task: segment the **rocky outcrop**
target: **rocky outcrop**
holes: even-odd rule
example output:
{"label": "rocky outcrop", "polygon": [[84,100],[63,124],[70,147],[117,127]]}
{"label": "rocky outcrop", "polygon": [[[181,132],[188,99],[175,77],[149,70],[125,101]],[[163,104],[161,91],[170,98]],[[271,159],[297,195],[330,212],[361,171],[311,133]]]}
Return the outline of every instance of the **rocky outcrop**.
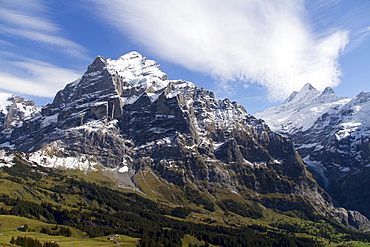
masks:
{"label": "rocky outcrop", "polygon": [[342,224],[351,226],[357,229],[363,230],[367,230],[370,229],[370,221],[363,215],[357,211],[349,210],[347,210],[343,208],[336,208],[334,211],[339,220]]}
{"label": "rocky outcrop", "polygon": [[318,91],[310,85],[306,85],[301,91],[293,93],[281,106],[275,107],[256,114],[256,116],[262,118],[276,131],[292,139],[296,149],[322,186],[332,195],[337,205],[350,210],[357,210],[370,218],[370,196],[368,192],[370,188],[369,174],[370,152],[370,93],[363,92],[351,99],[338,97],[330,87],[321,92]]}
{"label": "rocky outcrop", "polygon": [[26,119],[31,118],[39,114],[39,109],[33,101],[27,100],[21,97],[5,93],[0,93],[0,104],[2,105],[0,111],[0,131],[8,131],[20,124]]}
{"label": "rocky outcrop", "polygon": [[214,197],[222,190],[227,190],[245,199],[252,199],[267,207],[275,204],[265,200],[262,195],[280,194],[287,195],[281,199],[287,204],[298,201],[327,216],[334,217],[332,204],[325,191],[321,189],[307,171],[300,157],[295,151],[290,140],[274,132],[262,121],[248,114],[242,106],[226,99],[222,100],[215,98],[214,94],[189,82],[180,80],[168,80],[156,62],[146,59],[136,52],[132,52],[114,60],[97,57],[81,78],[69,84],[62,90],[58,92],[53,102],[43,107],[40,114],[23,120],[21,124],[13,127],[0,141],[13,149],[29,153],[32,160],[48,166],[65,166],[71,168],[70,161],[77,166],[92,169],[97,165],[114,172],[118,186],[139,190],[143,189],[140,183],[146,173],[170,188],[182,188],[189,185]]}

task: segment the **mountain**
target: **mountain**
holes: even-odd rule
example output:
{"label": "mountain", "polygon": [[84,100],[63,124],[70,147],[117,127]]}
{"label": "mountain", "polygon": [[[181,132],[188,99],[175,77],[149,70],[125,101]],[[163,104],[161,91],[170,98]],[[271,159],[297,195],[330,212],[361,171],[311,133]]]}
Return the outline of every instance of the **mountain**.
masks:
{"label": "mountain", "polygon": [[184,80],[168,80],[156,62],[147,59],[137,52],[131,52],[115,60],[97,57],[82,77],[68,85],[56,95],[52,103],[19,118],[19,122],[3,130],[0,135],[1,147],[11,150],[24,152],[23,158],[28,162],[52,168],[82,169],[87,175],[91,172],[101,172],[115,183],[117,188],[136,191],[153,199],[175,205],[191,205],[198,210],[232,212],[238,216],[257,218],[267,217],[274,210],[297,217],[313,220],[329,217],[347,225],[362,229],[370,228],[370,222],[359,213],[334,207],[329,196],[316,182],[307,170],[299,154],[295,151],[291,140],[271,130],[263,121],[248,114],[242,106],[227,99],[216,99],[213,93]]}
{"label": "mountain", "polygon": [[369,178],[370,168],[370,93],[362,92],[352,99],[338,97],[331,88],[326,88],[322,93],[307,83],[299,92],[295,92],[281,105],[256,113],[256,117],[264,119],[272,129],[292,139],[295,147],[302,157],[304,161],[316,174],[322,186],[331,193],[339,206],[359,211],[370,218],[370,193],[370,182]]}
{"label": "mountain", "polygon": [[[0,245],[10,247],[9,243],[22,245],[20,237],[51,243],[43,246],[63,246],[67,245],[80,246],[111,246],[120,239],[120,244],[126,246],[169,246],[174,247],[189,246],[223,246],[227,247],[246,246],[272,246],[303,247],[345,245],[355,242],[363,245],[370,242],[370,234],[350,229],[319,215],[315,215],[315,222],[303,217],[297,209],[284,212],[275,209],[259,208],[247,201],[234,201],[236,196],[218,202],[217,207],[214,211],[183,201],[183,205],[177,205],[150,198],[143,194],[117,188],[109,177],[97,171],[85,174],[77,170],[48,168],[28,161],[27,154],[16,151],[0,151],[0,193],[0,210],[1,230],[4,234],[0,236]],[[188,190],[188,197],[202,205],[204,198],[193,190]],[[350,214],[350,219],[359,216],[355,214]],[[269,194],[270,201],[277,196]],[[301,201],[297,201],[297,205],[304,206]],[[256,213],[263,213],[265,217],[260,217]]]}
{"label": "mountain", "polygon": [[34,102],[29,100],[26,100],[20,97],[11,94],[5,93],[0,92],[0,131],[7,131],[18,125],[23,122],[23,120],[33,117],[35,115],[37,115],[40,110],[40,108],[36,106]]}

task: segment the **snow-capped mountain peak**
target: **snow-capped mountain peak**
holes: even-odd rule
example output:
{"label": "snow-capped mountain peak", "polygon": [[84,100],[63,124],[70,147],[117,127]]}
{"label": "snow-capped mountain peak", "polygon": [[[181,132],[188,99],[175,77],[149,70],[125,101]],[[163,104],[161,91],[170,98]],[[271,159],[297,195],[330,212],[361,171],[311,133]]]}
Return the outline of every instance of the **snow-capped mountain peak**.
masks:
{"label": "snow-capped mountain peak", "polygon": [[7,114],[8,110],[8,108],[12,103],[12,99],[14,96],[14,95],[7,93],[0,92],[0,112],[4,114]]}
{"label": "snow-capped mountain peak", "polygon": [[291,103],[295,103],[305,101],[305,102],[309,101],[309,100],[317,97],[320,93],[317,89],[312,86],[312,85],[308,83],[304,85],[304,87],[298,92],[294,91],[287,99],[284,103],[284,104]]}
{"label": "snow-capped mountain peak", "polygon": [[340,99],[341,98],[337,96],[334,91],[331,87],[326,87],[324,91],[316,98],[316,102],[321,103],[328,103],[336,101]]}
{"label": "snow-capped mountain peak", "polygon": [[351,100],[351,104],[360,104],[369,103],[370,101],[370,92],[362,92],[360,93],[354,97],[352,101]]}
{"label": "snow-capped mountain peak", "polygon": [[[345,123],[360,123],[356,125],[361,125],[363,129],[364,128],[369,130],[370,128],[370,93],[368,92],[362,92],[356,96],[352,99],[345,105],[343,107],[341,110],[342,114],[342,122]],[[367,134],[370,136],[370,133]]]}
{"label": "snow-capped mountain peak", "polygon": [[[114,60],[98,56],[88,68],[84,75],[58,92],[53,102],[44,106],[39,114],[26,118],[21,118],[17,125],[8,125],[0,131],[0,146],[5,148],[27,152],[32,161],[50,167],[62,167],[89,170],[98,168],[108,171],[119,187],[140,190],[144,193],[157,193],[148,186],[144,188],[146,178],[157,181],[164,186],[170,185],[177,189],[189,185],[216,196],[217,191],[227,189],[234,193],[249,191],[256,195],[276,193],[309,197],[308,203],[318,210],[333,214],[326,206],[331,204],[318,192],[316,183],[309,176],[300,158],[295,151],[292,141],[274,132],[262,121],[248,114],[242,106],[226,99],[216,99],[213,93],[188,82],[180,80],[168,80],[156,62],[145,58],[135,51]],[[294,114],[299,110],[319,112],[311,101],[321,94],[308,83],[302,90],[292,95],[291,100],[279,110],[285,114],[281,119],[281,124],[287,124],[284,119],[293,116],[300,121],[309,121]],[[3,119],[16,119],[18,111],[9,111]],[[157,194],[172,194],[172,190],[160,189]],[[310,102],[307,106],[301,105],[297,108],[293,107],[297,103]],[[332,95],[329,89],[324,94]],[[13,103],[18,107],[19,100]]]}
{"label": "snow-capped mountain peak", "polygon": [[113,76],[116,73],[130,81],[137,81],[137,77],[138,78],[145,76],[156,77],[162,80],[166,80],[167,78],[166,74],[160,70],[160,67],[158,63],[152,60],[147,59],[137,52],[131,52],[120,57],[116,60],[108,59],[106,61],[106,67]]}
{"label": "snow-capped mountain peak", "polygon": [[270,126],[274,130],[284,134],[297,130],[304,131],[311,127],[316,121],[319,118],[330,109],[342,104],[349,103],[350,99],[338,97],[330,87],[328,87],[322,92],[319,91],[310,84],[306,84],[299,92],[293,92],[283,104],[279,106],[271,108],[261,112],[257,112],[254,116],[264,119]]}
{"label": "snow-capped mountain peak", "polygon": [[327,87],[321,92],[319,91],[310,84],[306,84],[301,90],[297,92],[295,91],[290,95],[284,103],[286,105],[306,105],[314,103],[327,103],[339,100],[341,98],[336,95],[334,91],[331,87]]}
{"label": "snow-capped mountain peak", "polygon": [[131,52],[120,57],[116,60],[112,59],[107,59],[99,55],[88,68],[84,75],[79,79],[67,85],[64,90],[59,91],[54,100],[53,104],[66,106],[70,103],[75,104],[77,101],[80,106],[86,103],[108,101],[113,98],[120,98],[123,104],[131,104],[143,94],[151,94],[155,100],[163,90],[168,86],[169,82],[165,73],[161,71],[159,64],[152,60],[147,59],[137,52]]}
{"label": "snow-capped mountain peak", "polygon": [[323,91],[321,95],[327,95],[336,96],[335,92],[334,91],[331,87],[326,87],[324,91]]}
{"label": "snow-capped mountain peak", "polygon": [[131,52],[124,55],[115,60],[109,58],[107,59],[101,56],[97,56],[93,63],[89,66],[84,76],[86,78],[90,78],[89,81],[96,81],[105,75],[103,71],[108,71],[109,75],[114,77],[117,76],[121,77],[124,81],[128,83],[127,87],[128,86],[138,86],[138,84],[142,84],[146,87],[154,84],[158,85],[159,83],[163,87],[167,86],[166,79],[167,81],[167,75],[161,71],[160,66],[157,62],[148,59],[144,57],[138,52]]}
{"label": "snow-capped mountain peak", "polygon": [[[361,205],[369,205],[369,200],[365,203],[362,198],[370,198],[366,194],[356,191],[350,191],[354,188],[359,188],[358,183],[364,188],[369,188],[368,177],[370,166],[370,93],[364,91],[351,99],[338,97],[331,88],[327,88],[321,93],[307,85],[300,92],[296,92],[283,104],[255,114],[256,116],[265,120],[272,129],[292,139],[296,150],[300,153],[304,160],[320,178],[324,187],[333,191],[336,200],[346,207],[358,209],[370,216],[370,210]],[[353,194],[360,194],[360,196],[353,198]],[[343,193],[347,190],[351,193]]]}
{"label": "snow-capped mountain peak", "polygon": [[38,114],[40,110],[40,107],[37,107],[33,101],[25,100],[23,98],[7,93],[0,92],[0,131],[9,129],[20,124],[23,120]]}

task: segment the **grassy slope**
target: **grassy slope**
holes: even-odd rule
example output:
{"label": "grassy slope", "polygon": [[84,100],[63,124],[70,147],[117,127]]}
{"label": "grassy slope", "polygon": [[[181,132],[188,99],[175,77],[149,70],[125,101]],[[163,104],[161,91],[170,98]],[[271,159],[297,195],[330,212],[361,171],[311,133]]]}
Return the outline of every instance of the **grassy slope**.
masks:
{"label": "grassy slope", "polygon": [[[87,238],[84,233],[77,229],[70,227],[72,233],[72,237],[57,236],[53,236],[44,234],[37,232],[43,227],[51,228],[56,226],[55,225],[44,223],[39,221],[17,216],[9,215],[0,215],[0,231],[4,234],[0,238],[0,244],[5,243],[9,243],[12,236],[16,238],[18,236],[28,236],[34,239],[38,239],[42,242],[48,242],[55,241],[61,245],[81,247],[92,247],[97,246],[103,247],[108,246],[112,246],[114,241],[108,240],[106,236],[102,237],[94,238]],[[138,243],[139,239],[121,235],[122,246],[128,246],[126,247],[134,246]],[[30,226],[28,227],[35,230],[35,232],[26,232],[18,231],[17,228],[26,224]]]}
{"label": "grassy slope", "polygon": [[[180,204],[192,210],[192,213],[183,220],[198,223],[204,223],[214,225],[223,225],[233,227],[237,227],[254,224],[263,226],[274,231],[284,231],[270,224],[287,224],[301,226],[310,229],[308,233],[294,233],[298,236],[321,239],[326,245],[329,241],[318,236],[318,232],[329,229],[332,235],[339,238],[340,234],[336,233],[331,225],[327,223],[313,223],[312,221],[300,219],[271,209],[263,209],[263,217],[255,219],[241,216],[232,212],[225,212],[216,204],[214,213],[204,209],[203,205],[196,205],[180,194],[180,189],[171,186],[162,182],[153,174],[149,172],[136,178],[148,197],[155,197],[158,193],[163,196],[155,199],[163,201],[167,208],[176,206],[168,202],[173,201],[174,196],[173,192],[176,192],[176,205]],[[55,193],[52,188],[55,186],[69,186],[66,182],[68,178],[78,179],[108,187],[114,189],[114,183],[106,176],[99,172],[92,172],[87,175],[79,171],[54,171],[47,175],[42,175],[39,179],[19,175],[22,181],[8,181],[11,176],[5,172],[0,172],[0,194],[5,194],[12,198],[16,198],[36,203],[46,202],[54,204],[68,210],[73,209],[87,210],[84,205],[91,207],[95,202],[89,201],[80,194],[69,194]],[[15,230],[19,226],[25,224],[31,224],[32,228],[36,229],[48,224],[21,217],[13,216],[6,216],[0,215],[0,225],[3,221],[0,230],[6,234],[0,237],[0,242],[8,243],[12,235],[26,234],[41,241],[55,241],[75,246],[112,246],[112,243],[105,238],[107,237],[101,237],[92,239],[84,238],[84,233],[76,229],[73,230],[73,236],[69,238],[58,236],[51,236],[34,232],[23,233]],[[221,190],[217,192],[218,199],[232,199],[235,201],[249,205],[251,202],[246,201],[240,196],[227,190]],[[190,243],[202,244],[202,242],[189,235],[185,235],[182,246],[186,246]],[[123,237],[128,246],[134,246],[138,239],[127,237]],[[351,242],[356,246],[364,246],[357,242]],[[0,202],[0,207],[10,208]],[[97,209],[101,206],[97,204]]]}

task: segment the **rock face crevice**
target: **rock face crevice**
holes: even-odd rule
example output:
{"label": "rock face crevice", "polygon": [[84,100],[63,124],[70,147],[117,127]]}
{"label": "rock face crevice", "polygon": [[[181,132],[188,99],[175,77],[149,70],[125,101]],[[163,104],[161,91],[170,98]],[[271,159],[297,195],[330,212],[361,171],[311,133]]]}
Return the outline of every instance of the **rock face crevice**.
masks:
{"label": "rock face crevice", "polygon": [[132,52],[114,60],[97,57],[81,78],[69,84],[62,90],[57,93],[53,102],[44,106],[27,117],[20,117],[18,122],[8,128],[4,123],[0,141],[2,147],[28,153],[37,161],[51,166],[65,162],[74,157],[87,162],[90,170],[92,164],[97,164],[106,169],[117,171],[117,178],[123,177],[119,186],[140,190],[140,176],[149,172],[159,180],[171,185],[182,187],[190,184],[202,191],[207,191],[214,197],[219,190],[229,190],[241,197],[249,197],[268,207],[277,207],[283,199],[272,201],[258,195],[283,194],[286,205],[302,200],[316,211],[341,221],[325,191],[320,188],[307,170],[301,158],[295,151],[291,140],[271,130],[264,122],[248,114],[242,106],[226,99],[216,99],[214,94],[189,82],[180,80],[168,80],[156,62],[146,59],[136,52]]}

